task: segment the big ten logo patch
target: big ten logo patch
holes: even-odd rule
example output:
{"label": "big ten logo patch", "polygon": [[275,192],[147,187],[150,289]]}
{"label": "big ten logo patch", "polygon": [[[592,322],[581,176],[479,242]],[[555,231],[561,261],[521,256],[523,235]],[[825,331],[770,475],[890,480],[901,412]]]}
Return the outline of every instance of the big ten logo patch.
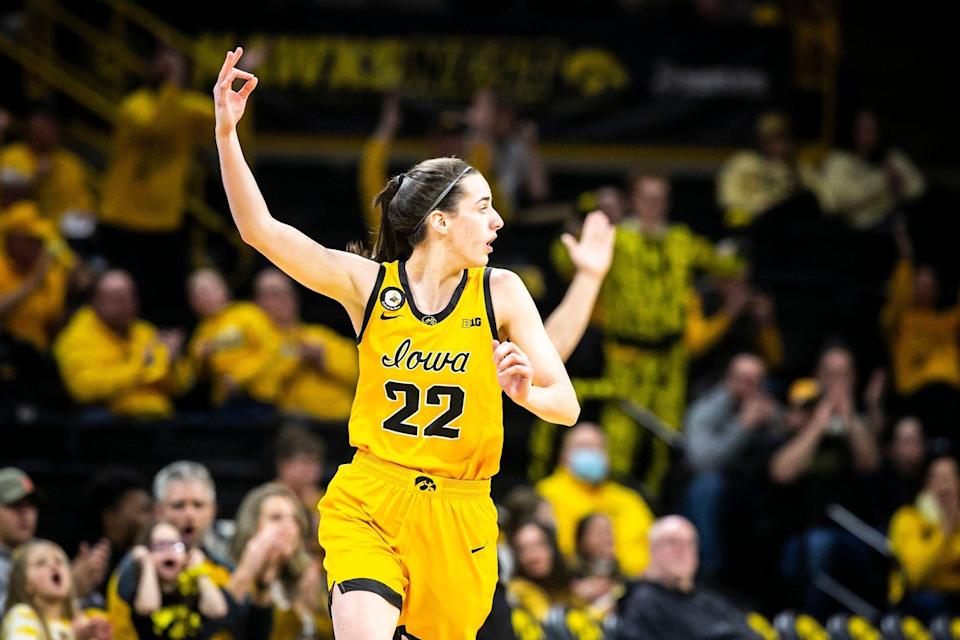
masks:
{"label": "big ten logo patch", "polygon": [[482,322],[481,317],[474,317],[472,318],[466,318],[462,319],[461,327],[464,328],[477,327],[482,326]]}

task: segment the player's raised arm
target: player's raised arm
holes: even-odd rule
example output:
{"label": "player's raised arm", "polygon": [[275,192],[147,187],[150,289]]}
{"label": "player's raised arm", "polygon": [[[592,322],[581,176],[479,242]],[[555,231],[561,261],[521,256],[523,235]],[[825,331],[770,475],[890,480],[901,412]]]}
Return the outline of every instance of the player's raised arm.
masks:
{"label": "player's raised arm", "polygon": [[546,331],[563,361],[569,359],[586,331],[604,279],[611,265],[616,230],[602,211],[594,211],[587,216],[582,227],[579,241],[570,234],[564,234],[562,240],[576,269],[573,279],[561,302],[544,322]]}
{"label": "player's raised arm", "polygon": [[[289,275],[305,286],[340,302],[347,310],[356,328],[362,320],[363,310],[375,280],[379,266],[371,260],[350,253],[327,249],[298,230],[273,218],[245,159],[237,135],[236,126],[244,112],[247,100],[257,85],[258,79],[252,74],[235,67],[243,52],[239,46],[235,51],[228,52],[213,91],[216,111],[216,139],[223,182],[232,215],[243,240],[256,249]],[[238,79],[245,81],[239,90],[233,90],[233,82]]]}
{"label": "player's raised arm", "polygon": [[561,359],[545,329],[536,306],[519,277],[512,272],[496,269],[491,276],[491,293],[501,338],[509,338],[510,342],[501,342],[495,346],[494,358],[501,387],[512,400],[546,421],[572,426],[579,417],[580,407],[568,375]]}

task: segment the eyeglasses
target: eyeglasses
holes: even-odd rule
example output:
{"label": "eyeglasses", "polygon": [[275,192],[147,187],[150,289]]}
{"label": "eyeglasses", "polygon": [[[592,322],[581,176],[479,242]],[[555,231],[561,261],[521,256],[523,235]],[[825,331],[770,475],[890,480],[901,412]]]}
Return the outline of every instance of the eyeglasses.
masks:
{"label": "eyeglasses", "polygon": [[170,551],[178,553],[182,553],[186,551],[186,546],[182,541],[163,540],[161,541],[153,542],[150,546],[151,551],[157,552]]}

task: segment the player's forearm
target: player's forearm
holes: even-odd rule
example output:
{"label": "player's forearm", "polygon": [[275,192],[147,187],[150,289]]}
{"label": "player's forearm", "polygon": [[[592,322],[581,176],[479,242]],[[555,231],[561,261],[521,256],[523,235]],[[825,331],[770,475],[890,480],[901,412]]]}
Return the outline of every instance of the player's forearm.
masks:
{"label": "player's forearm", "polygon": [[577,421],[580,411],[580,406],[572,385],[559,382],[547,387],[531,387],[527,397],[520,405],[538,417],[548,422],[568,426],[574,425]]}
{"label": "player's forearm", "polygon": [[550,339],[563,361],[567,360],[573,352],[587,328],[603,279],[580,271],[577,271],[562,301],[543,324]]}
{"label": "player's forearm", "polygon": [[243,240],[256,248],[262,243],[274,221],[251,170],[245,160],[236,131],[225,134],[218,134],[216,139],[220,162],[222,180],[234,221]]}

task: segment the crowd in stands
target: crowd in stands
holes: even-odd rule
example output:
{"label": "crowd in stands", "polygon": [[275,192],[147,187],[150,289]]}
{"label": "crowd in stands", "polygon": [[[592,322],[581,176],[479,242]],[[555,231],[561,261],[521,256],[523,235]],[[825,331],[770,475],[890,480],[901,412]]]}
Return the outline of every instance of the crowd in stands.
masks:
{"label": "crowd in stands", "polygon": [[[922,172],[885,135],[876,112],[864,109],[855,115],[848,145],[814,159],[800,153],[787,116],[773,112],[758,119],[756,144],[731,156],[716,176],[716,204],[728,239],[719,243],[672,219],[671,176],[647,168],[586,195],[596,213],[573,219],[574,232],[556,238],[546,270],[568,280],[566,295],[546,323],[561,356],[593,362],[599,375],[574,381],[582,403],[596,406],[570,431],[531,425],[526,482],[502,492],[499,590],[484,638],[770,638],[778,627],[837,623],[840,611],[867,625],[888,611],[934,625],[960,612],[960,482],[954,426],[960,406],[960,300],[942,287],[935,259],[915,247],[912,211],[922,207],[928,186]],[[106,177],[97,191],[83,162],[62,144],[56,116],[42,108],[23,115],[18,131],[0,106],[0,420],[12,424],[26,406],[87,425],[190,419],[228,426],[236,420],[275,422],[305,417],[307,427],[284,428],[275,444],[276,480],[250,489],[236,514],[218,521],[216,483],[202,463],[180,460],[159,471],[150,486],[134,470],[109,470],[91,480],[78,529],[84,540],[72,560],[58,543],[34,538],[44,495],[12,459],[0,472],[0,604],[4,613],[1,639],[252,638],[332,638],[315,511],[328,461],[316,421],[346,421],[358,373],[354,339],[302,318],[299,289],[281,271],[265,267],[252,278],[250,300],[234,296],[223,274],[210,266],[188,270],[184,216],[190,167],[212,124],[212,100],[185,88],[182,55],[163,47],[155,58],[154,81],[122,101]],[[509,220],[531,219],[558,208],[539,149],[537,127],[491,91],[481,91],[463,112],[441,112],[431,136],[436,153],[461,155],[490,178],[498,209]],[[825,227],[896,250],[873,325],[856,325],[853,333],[819,332],[815,311],[801,315],[802,331],[784,332],[777,293],[783,288],[765,269],[788,255],[821,251],[828,279],[815,283],[827,292],[851,246],[823,244]],[[403,122],[400,101],[389,96],[357,168],[363,216],[376,227],[370,202],[389,176],[391,145]],[[881,350],[856,351],[874,334]]]}

